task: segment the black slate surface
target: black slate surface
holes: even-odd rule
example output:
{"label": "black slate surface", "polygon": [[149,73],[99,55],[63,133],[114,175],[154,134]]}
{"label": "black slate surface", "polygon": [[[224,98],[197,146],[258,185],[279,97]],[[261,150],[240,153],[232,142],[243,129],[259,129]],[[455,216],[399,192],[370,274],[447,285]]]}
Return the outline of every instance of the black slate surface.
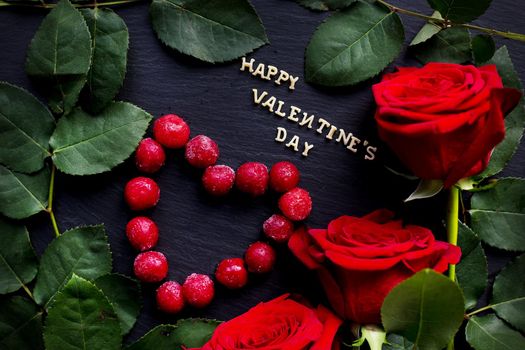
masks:
{"label": "black slate surface", "polygon": [[[311,191],[315,208],[308,221],[308,225],[323,227],[332,219],[342,214],[361,215],[381,207],[387,207],[397,211],[407,219],[433,228],[437,236],[443,237],[444,196],[406,205],[401,202],[417,184],[394,176],[383,168],[382,161],[365,161],[362,154],[356,156],[340,145],[325,140],[314,132],[278,118],[252,103],[251,88],[258,88],[318,116],[322,116],[336,125],[372,142],[378,141],[372,119],[374,108],[370,87],[378,78],[353,88],[325,89],[305,84],[303,77],[303,55],[310,36],[327,14],[309,11],[288,0],[252,0],[265,25],[271,43],[251,55],[256,61],[274,65],[300,78],[294,92],[239,71],[240,61],[215,66],[201,63],[166,48],[157,40],[150,25],[147,3],[142,3],[114,8],[128,25],[130,36],[129,62],[125,82],[118,98],[137,104],[157,117],[167,113],[178,113],[190,123],[192,135],[205,134],[217,140],[221,150],[220,162],[235,167],[246,161],[260,161],[268,164],[287,159],[296,163],[302,172],[302,186]],[[212,274],[216,263],[225,257],[240,256],[248,245],[260,237],[262,222],[276,210],[276,196],[251,200],[237,193],[220,200],[210,198],[200,187],[200,173],[185,165],[181,152],[169,152],[167,164],[155,178],[161,186],[161,202],[150,214],[160,227],[161,235],[158,249],[166,254],[170,263],[169,278],[181,281],[192,272]],[[125,239],[124,226],[133,215],[125,206],[122,196],[123,185],[138,173],[130,160],[110,173],[87,177],[57,176],[56,214],[61,230],[85,224],[105,223],[110,239],[115,271],[130,275],[135,254]],[[287,292],[301,292],[316,301],[323,298],[314,278],[282,248],[275,272],[253,281],[241,292],[228,292],[220,288],[213,304],[202,312],[189,312],[181,316],[203,316],[228,319],[263,301]],[[39,94],[24,72],[26,49],[46,10],[4,9],[0,9],[0,80],[7,81]],[[525,8],[513,0],[494,0],[491,9],[476,23],[490,27],[525,32]],[[154,286],[144,286],[144,308],[128,340],[135,339],[156,324],[176,321],[175,317],[167,317],[154,310]],[[278,125],[315,146],[307,159],[273,141]],[[28,221],[31,239],[40,255],[53,237],[48,217],[42,214]],[[521,78],[525,80],[525,43],[498,39],[498,46],[506,43]],[[522,145],[502,175],[525,176],[525,149]],[[510,256],[490,249],[490,267],[493,275]],[[422,24],[419,20],[403,16],[407,37],[411,40]],[[394,4],[429,12],[424,1],[392,0]],[[418,64],[403,52],[396,65]]]}

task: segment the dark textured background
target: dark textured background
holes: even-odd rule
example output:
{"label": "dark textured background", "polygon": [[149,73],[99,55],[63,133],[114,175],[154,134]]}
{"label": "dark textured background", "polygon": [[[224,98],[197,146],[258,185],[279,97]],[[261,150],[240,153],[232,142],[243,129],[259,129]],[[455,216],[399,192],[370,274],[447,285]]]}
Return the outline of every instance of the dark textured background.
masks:
{"label": "dark textured background", "polygon": [[[323,89],[306,84],[303,79],[303,54],[311,34],[327,14],[309,11],[289,0],[252,0],[265,26],[271,43],[251,54],[258,61],[273,65],[301,78],[294,92],[239,71],[239,61],[215,66],[201,63],[166,48],[157,40],[150,26],[147,4],[143,3],[115,8],[116,12],[124,18],[130,33],[129,61],[125,82],[118,98],[138,105],[157,117],[166,113],[178,113],[190,123],[192,135],[205,134],[217,140],[221,150],[220,162],[236,167],[246,161],[260,161],[270,165],[276,161],[288,159],[296,163],[302,172],[302,186],[310,190],[315,207],[307,224],[321,227],[340,214],[362,215],[377,208],[387,207],[395,210],[407,219],[433,228],[437,235],[443,237],[444,196],[407,205],[401,203],[415,186],[415,182],[397,178],[384,170],[381,160],[370,162],[308,130],[278,118],[252,103],[251,88],[256,87],[329,121],[361,138],[376,139],[372,118],[374,109],[370,87],[377,79],[361,84],[355,88]],[[161,186],[161,202],[150,214],[159,226],[161,235],[158,249],[166,254],[170,263],[169,278],[181,281],[192,272],[212,274],[217,262],[226,257],[241,256],[247,245],[260,237],[262,222],[276,210],[276,198],[271,196],[253,201],[237,193],[220,200],[211,199],[200,187],[199,173],[186,165],[180,152],[169,152],[167,164],[155,178]],[[125,182],[138,174],[130,160],[110,173],[88,177],[73,177],[59,174],[57,178],[56,214],[61,230],[85,224],[105,223],[110,239],[115,271],[131,276],[135,253],[126,241],[124,226],[133,215],[126,207],[121,196]],[[265,277],[252,280],[248,287],[239,292],[228,292],[219,287],[214,303],[202,312],[191,311],[182,316],[203,316],[228,319],[263,301],[289,291],[302,293],[316,300],[323,299],[314,279],[283,249],[280,253],[276,270]],[[0,80],[7,81],[39,94],[24,72],[26,49],[46,11],[0,9]],[[525,33],[525,8],[513,0],[494,0],[491,9],[476,22],[481,25]],[[135,339],[157,323],[176,321],[156,311],[153,298],[155,286],[144,286],[144,308],[128,340]],[[277,125],[316,145],[307,159],[273,141]],[[42,214],[29,221],[30,237],[40,255],[53,237],[48,217]],[[525,79],[525,43],[498,40],[498,46],[506,43],[522,80]],[[525,176],[525,148],[523,144],[503,175]],[[423,24],[419,20],[403,16],[408,42]],[[430,13],[425,1],[391,0],[394,4]],[[492,273],[499,270],[508,257],[505,253],[490,250]],[[396,63],[400,65],[417,64],[403,52]]]}

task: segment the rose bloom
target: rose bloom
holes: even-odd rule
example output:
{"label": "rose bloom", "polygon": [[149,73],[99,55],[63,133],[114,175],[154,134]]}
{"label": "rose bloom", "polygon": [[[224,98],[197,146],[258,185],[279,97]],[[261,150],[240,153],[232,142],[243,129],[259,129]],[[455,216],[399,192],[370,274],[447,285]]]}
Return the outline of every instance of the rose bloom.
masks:
{"label": "rose bloom", "polygon": [[219,325],[214,332],[211,339],[199,350],[238,350],[247,349],[270,350],[331,350],[339,349],[339,342],[335,341],[335,336],[342,321],[330,311],[322,306],[312,308],[292,299],[286,294],[271,301],[259,304],[240,316]]}
{"label": "rose bloom", "polygon": [[400,68],[397,72],[384,75],[381,82],[373,86],[373,94],[378,107],[375,116],[378,126],[379,136],[414,174],[423,179],[440,179],[444,181],[444,185],[447,189],[462,178],[474,175],[482,171],[487,167],[493,148],[504,139],[505,132],[504,115],[515,107],[519,101],[521,94],[517,89],[504,88],[500,77],[494,65],[479,67],[454,64],[430,63],[421,68]]}
{"label": "rose bloom", "polygon": [[441,273],[447,270],[449,264],[458,264],[461,254],[460,248],[445,242],[436,241],[431,231],[425,228],[411,225],[403,226],[401,220],[393,220],[393,213],[387,210],[378,210],[361,218],[348,216],[342,216],[330,222],[327,229],[298,230],[289,240],[289,247],[296,257],[309,268],[317,270],[322,284],[333,309],[344,319],[348,319],[360,324],[377,324],[381,323],[380,310],[384,299],[393,287],[422,269],[431,268]]}

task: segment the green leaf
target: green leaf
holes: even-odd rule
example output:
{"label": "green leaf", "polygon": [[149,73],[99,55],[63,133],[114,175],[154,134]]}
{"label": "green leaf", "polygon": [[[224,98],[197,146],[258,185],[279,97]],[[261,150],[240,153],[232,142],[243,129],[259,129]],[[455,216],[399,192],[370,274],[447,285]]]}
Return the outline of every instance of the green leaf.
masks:
{"label": "green leaf", "polygon": [[[416,35],[410,44],[410,46],[413,46],[422,43],[426,41],[442,30],[442,28],[434,23],[430,22],[427,22]],[[432,15],[431,17],[439,19],[443,19],[439,12],[435,11]]]}
{"label": "green leaf", "polygon": [[458,282],[463,292],[465,299],[465,307],[468,310],[475,306],[487,287],[488,279],[488,270],[487,259],[479,238],[470,228],[461,222],[459,222],[458,246],[461,248],[462,254],[461,261],[456,267],[456,274]]}
{"label": "green leaf", "polygon": [[25,226],[9,222],[0,217],[0,294],[6,294],[16,291],[26,284],[33,280],[37,272],[38,264],[36,256],[30,242],[28,233]]}
{"label": "green leaf", "polygon": [[140,285],[137,281],[125,276],[117,274],[110,274],[99,277],[93,282],[105,295],[112,305],[117,315],[120,322],[120,327],[123,335],[128,333],[133,327],[140,312],[142,296],[140,290]]}
{"label": "green leaf", "polygon": [[47,92],[49,100],[48,103],[52,111],[57,114],[68,114],[75,106],[79,98],[80,93],[85,84],[87,79],[86,75],[67,75],[63,76],[58,76],[53,78],[41,80],[41,84],[47,87]]}
{"label": "green leaf", "polygon": [[425,269],[394,287],[385,299],[381,310],[382,320],[386,331],[395,333],[405,337],[421,350],[440,350],[445,346],[458,330],[463,320],[464,312],[464,299],[458,286],[446,277],[430,269]]}
{"label": "green leaf", "polygon": [[[476,180],[480,181],[488,177],[498,174],[506,165],[512,157],[519,145],[522,137],[525,125],[525,100],[523,97],[518,105],[505,119],[505,123],[506,133],[505,138],[500,144],[496,146],[492,154],[488,167],[480,174],[474,177]],[[523,87],[509,55],[507,48],[504,46],[497,50],[493,57],[486,64],[495,64],[502,79],[504,86],[518,89],[523,91]]]}
{"label": "green leaf", "polygon": [[496,49],[495,42],[491,35],[481,34],[472,38],[472,48],[474,60],[477,65],[481,65],[491,59],[495,53]]}
{"label": "green leaf", "polygon": [[267,37],[263,26],[253,7],[247,0],[153,0],[150,9],[150,13],[153,27],[159,39],[166,45],[183,53],[204,61],[213,63],[233,60],[246,54],[268,43]]}
{"label": "green leaf", "polygon": [[421,179],[417,187],[414,191],[409,197],[404,200],[404,202],[408,202],[414,200],[428,198],[432,197],[438,194],[443,188],[443,180],[431,180]]}
{"label": "green leaf", "polygon": [[206,319],[183,319],[178,321],[176,325],[160,325],[151,330],[136,342],[125,348],[127,350],[148,350],[152,349],[159,350],[170,350],[177,349],[183,346],[188,348],[201,347],[209,340],[215,329],[220,323],[219,321]]}
{"label": "green leaf", "polygon": [[441,31],[433,36],[433,37],[422,43],[412,47],[414,55],[417,59],[423,63],[436,62],[459,63],[464,63],[470,61],[472,58],[470,34],[467,29],[455,27],[452,27]]}
{"label": "green leaf", "polygon": [[523,91],[523,86],[517,73],[515,69],[509,54],[506,46],[502,46],[496,51],[494,55],[486,64],[495,64],[502,79],[503,83],[505,87],[515,88]]}
{"label": "green leaf", "polygon": [[361,2],[357,2],[348,8],[334,14],[318,27],[306,49],[305,74],[307,82],[328,86],[339,86],[355,84],[370,78],[380,73],[400,52],[404,39],[404,30],[399,16],[380,5]]}
{"label": "green leaf", "polygon": [[395,334],[388,334],[387,337],[387,341],[383,346],[383,350],[413,350],[414,348],[414,344],[403,337]]}
{"label": "green leaf", "polygon": [[51,135],[55,127],[54,118],[43,104],[27,91],[5,82],[0,82],[0,162],[12,169],[19,172],[30,173],[40,170],[44,165],[44,159],[50,156],[48,142]]}
{"label": "green leaf", "polygon": [[61,0],[56,5],[43,20],[29,46],[26,67],[27,74],[31,76],[46,77],[50,77],[62,75],[71,75],[86,74],[89,69],[91,58],[91,43],[89,31],[81,14],[66,0]]}
{"label": "green leaf", "polygon": [[40,266],[34,291],[34,297],[37,303],[42,305],[48,303],[53,296],[71,277],[73,273],[88,279],[94,279],[111,272],[111,254],[103,224],[97,226],[88,226],[76,228],[63,233],[63,234],[51,242],[41,257]]}
{"label": "green leaf", "polygon": [[511,113],[509,113],[505,119],[505,138],[500,144],[496,146],[492,154],[488,167],[480,174],[476,178],[482,178],[483,179],[497,174],[503,170],[518,148],[520,144],[523,135],[525,124],[525,98],[522,97],[519,103]]}
{"label": "green leaf", "polygon": [[129,39],[128,30],[124,21],[118,15],[108,8],[96,8],[94,9],[83,9],[81,12],[88,26],[92,40],[93,54],[91,68],[88,74],[84,93],[87,101],[84,105],[86,109],[93,113],[100,113],[116,95],[122,85],[126,71],[127,55]]}
{"label": "green leaf", "polygon": [[177,326],[171,325],[159,325],[154,328],[147,333],[139,339],[134,343],[126,347],[125,350],[149,350],[153,349],[158,350],[171,350],[176,349],[181,345],[176,336],[174,332]]}
{"label": "green leaf", "polygon": [[459,23],[469,22],[481,16],[489,7],[491,3],[491,0],[427,0],[430,6],[441,13],[444,18],[454,22],[461,22]]}
{"label": "green leaf", "polygon": [[12,296],[14,297],[0,301],[0,349],[31,350],[39,350],[44,349],[42,334],[42,313],[34,303],[28,299],[20,296]]}
{"label": "green leaf", "polygon": [[499,180],[493,187],[488,190],[480,192],[476,192],[471,199],[471,208],[470,212],[472,229],[476,232],[483,241],[492,246],[502,249],[513,251],[525,251],[525,236],[522,231],[525,226],[525,179],[505,178]]}
{"label": "green leaf", "polygon": [[101,349],[109,350],[121,348],[122,337],[117,316],[109,302],[102,292],[91,282],[73,274],[71,278],[67,283],[57,294],[52,305],[49,309],[44,331],[44,341],[47,349],[74,350],[80,349],[85,350]]}
{"label": "green leaf", "polygon": [[46,167],[38,172],[30,175],[18,173],[0,165],[0,212],[6,216],[15,219],[23,219],[45,210],[47,206],[48,193],[50,178],[50,169]]}
{"label": "green leaf", "polygon": [[495,280],[493,290],[493,295],[491,303],[493,308],[497,315],[519,330],[525,332],[525,283],[523,283],[523,276],[525,276],[525,253],[506,266],[498,275]]}
{"label": "green leaf", "polygon": [[525,338],[518,332],[510,328],[496,316],[491,314],[483,317],[473,317],[469,320],[465,331],[467,342],[476,350],[510,350],[525,349]]}
{"label": "green leaf", "polygon": [[299,4],[305,7],[313,10],[324,11],[340,9],[348,6],[357,0],[296,0]]}
{"label": "green leaf", "polygon": [[86,81],[86,77],[91,63],[91,40],[87,25],[79,11],[73,7],[68,0],[61,0],[48,14],[37,31],[29,47],[26,68],[28,75],[34,77],[48,96],[50,108],[57,114],[67,114],[73,108]]}
{"label": "green leaf", "polygon": [[108,171],[128,158],[133,152],[145,133],[152,116],[138,107],[126,102],[111,102],[107,108],[98,115],[94,117],[78,108],[58,121],[57,127],[50,140],[50,144],[53,149],[53,160],[58,169],[65,173],[75,175],[89,175]]}
{"label": "green leaf", "polygon": [[183,345],[189,348],[197,348],[202,346],[210,339],[214,332],[221,322],[216,320],[204,319],[196,319],[190,318],[188,319],[183,319],[178,321],[174,333],[181,345]]}

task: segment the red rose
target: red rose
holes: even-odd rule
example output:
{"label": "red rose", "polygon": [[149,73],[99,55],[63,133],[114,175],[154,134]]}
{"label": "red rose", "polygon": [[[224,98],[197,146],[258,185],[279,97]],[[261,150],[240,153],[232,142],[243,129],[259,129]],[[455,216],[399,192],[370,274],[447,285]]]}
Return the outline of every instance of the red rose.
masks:
{"label": "red rose", "polygon": [[333,308],[341,317],[362,324],[380,324],[380,309],[384,299],[393,287],[417,272],[425,268],[432,268],[441,273],[447,270],[449,264],[457,264],[461,255],[460,249],[446,242],[436,241],[431,231],[422,227],[409,225],[403,227],[401,221],[392,220],[394,214],[387,210],[378,210],[362,218],[343,216],[330,222],[328,229],[298,230],[289,241],[290,250],[309,268],[317,270],[322,284]]}
{"label": "red rose", "polygon": [[320,305],[316,310],[294,300],[290,299],[288,295],[284,295],[271,301],[257,305],[245,313],[229,321],[220,324],[216,329],[212,337],[200,350],[241,350],[245,349],[272,350],[322,350],[339,349],[339,344],[333,340],[342,321],[329,310]]}
{"label": "red rose", "polygon": [[421,68],[399,68],[398,72],[384,75],[382,82],[373,85],[373,92],[377,105],[376,118],[380,138],[386,142],[403,163],[419,177],[425,179],[442,179],[446,188],[453,185],[462,178],[476,174],[486,169],[493,148],[503,140],[505,134],[504,115],[515,107],[519,101],[521,94],[518,90],[503,88],[501,79],[494,65],[479,67],[439,63],[431,63]]}

